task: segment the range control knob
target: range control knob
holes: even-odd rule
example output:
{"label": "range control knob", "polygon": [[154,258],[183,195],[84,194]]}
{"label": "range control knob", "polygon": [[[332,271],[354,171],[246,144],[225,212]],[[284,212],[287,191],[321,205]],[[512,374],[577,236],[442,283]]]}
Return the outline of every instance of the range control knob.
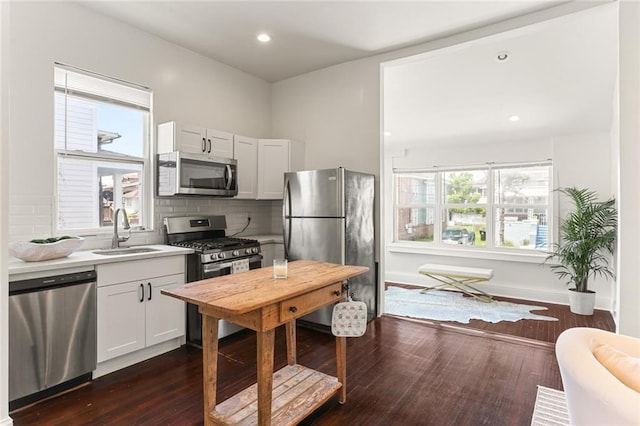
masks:
{"label": "range control knob", "polygon": [[224,259],[226,257],[225,254],[226,253],[220,253],[218,256],[219,259]]}
{"label": "range control knob", "polygon": [[239,250],[233,250],[232,253],[233,256],[239,256],[240,252],[239,254]]}
{"label": "range control knob", "polygon": [[210,259],[212,260],[216,260],[218,258],[218,254],[216,253],[214,253],[210,255]]}
{"label": "range control knob", "polygon": [[251,249],[253,254],[258,253],[258,249],[259,248],[255,247]]}
{"label": "range control knob", "polygon": [[246,254],[250,254],[252,253],[252,249],[251,248],[247,248],[245,251]]}

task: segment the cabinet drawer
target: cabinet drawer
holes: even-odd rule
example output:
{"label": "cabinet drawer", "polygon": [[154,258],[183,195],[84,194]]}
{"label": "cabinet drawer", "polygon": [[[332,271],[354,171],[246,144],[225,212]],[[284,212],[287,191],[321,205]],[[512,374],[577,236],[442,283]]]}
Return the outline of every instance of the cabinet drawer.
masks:
{"label": "cabinet drawer", "polygon": [[342,282],[331,285],[304,295],[287,300],[280,303],[280,321],[285,322],[311,312],[327,304],[343,299]]}
{"label": "cabinet drawer", "polygon": [[149,259],[125,261],[118,261],[111,263],[97,265],[96,270],[98,275],[97,282],[98,287],[132,281],[141,280],[145,280],[151,277],[157,277],[178,274],[184,274],[185,270],[185,255],[177,255]]}

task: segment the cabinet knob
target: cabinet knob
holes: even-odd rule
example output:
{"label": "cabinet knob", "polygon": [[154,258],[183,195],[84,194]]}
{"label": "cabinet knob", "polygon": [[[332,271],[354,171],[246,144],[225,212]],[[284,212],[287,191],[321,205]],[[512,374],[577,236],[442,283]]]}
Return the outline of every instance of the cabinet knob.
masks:
{"label": "cabinet knob", "polygon": [[339,296],[341,295],[341,291],[337,290],[336,290],[333,292],[335,296]]}
{"label": "cabinet knob", "polygon": [[296,313],[297,312],[297,308],[296,306],[291,306],[289,309],[292,313]]}

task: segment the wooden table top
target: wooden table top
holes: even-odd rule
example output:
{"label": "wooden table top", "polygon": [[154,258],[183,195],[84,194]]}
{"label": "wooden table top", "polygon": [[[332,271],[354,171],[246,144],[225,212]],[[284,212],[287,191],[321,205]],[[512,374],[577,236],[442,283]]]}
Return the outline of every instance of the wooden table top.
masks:
{"label": "wooden table top", "polygon": [[313,291],[334,283],[342,281],[366,272],[369,268],[361,266],[344,265],[306,260],[300,260],[288,263],[288,275],[286,279],[273,279],[273,270],[271,266],[239,273],[193,282],[171,290],[162,290],[161,293],[175,297],[182,300],[199,306],[212,307],[225,312],[238,315],[253,311],[262,307]]}

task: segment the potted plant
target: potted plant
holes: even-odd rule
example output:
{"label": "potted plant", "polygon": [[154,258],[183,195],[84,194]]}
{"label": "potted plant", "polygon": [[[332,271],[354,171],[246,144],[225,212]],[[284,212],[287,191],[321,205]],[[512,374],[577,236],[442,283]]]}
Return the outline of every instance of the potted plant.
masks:
{"label": "potted plant", "polygon": [[551,249],[544,263],[556,258],[560,262],[549,266],[559,277],[568,279],[567,284],[573,286],[569,288],[569,296],[571,312],[584,315],[592,315],[595,302],[595,292],[588,289],[588,278],[600,275],[605,277],[614,278],[614,274],[610,268],[610,259],[615,247],[617,228],[617,211],[614,198],[604,201],[598,201],[596,192],[572,187],[557,190],[571,199],[574,209],[560,220],[560,242],[552,244]]}

